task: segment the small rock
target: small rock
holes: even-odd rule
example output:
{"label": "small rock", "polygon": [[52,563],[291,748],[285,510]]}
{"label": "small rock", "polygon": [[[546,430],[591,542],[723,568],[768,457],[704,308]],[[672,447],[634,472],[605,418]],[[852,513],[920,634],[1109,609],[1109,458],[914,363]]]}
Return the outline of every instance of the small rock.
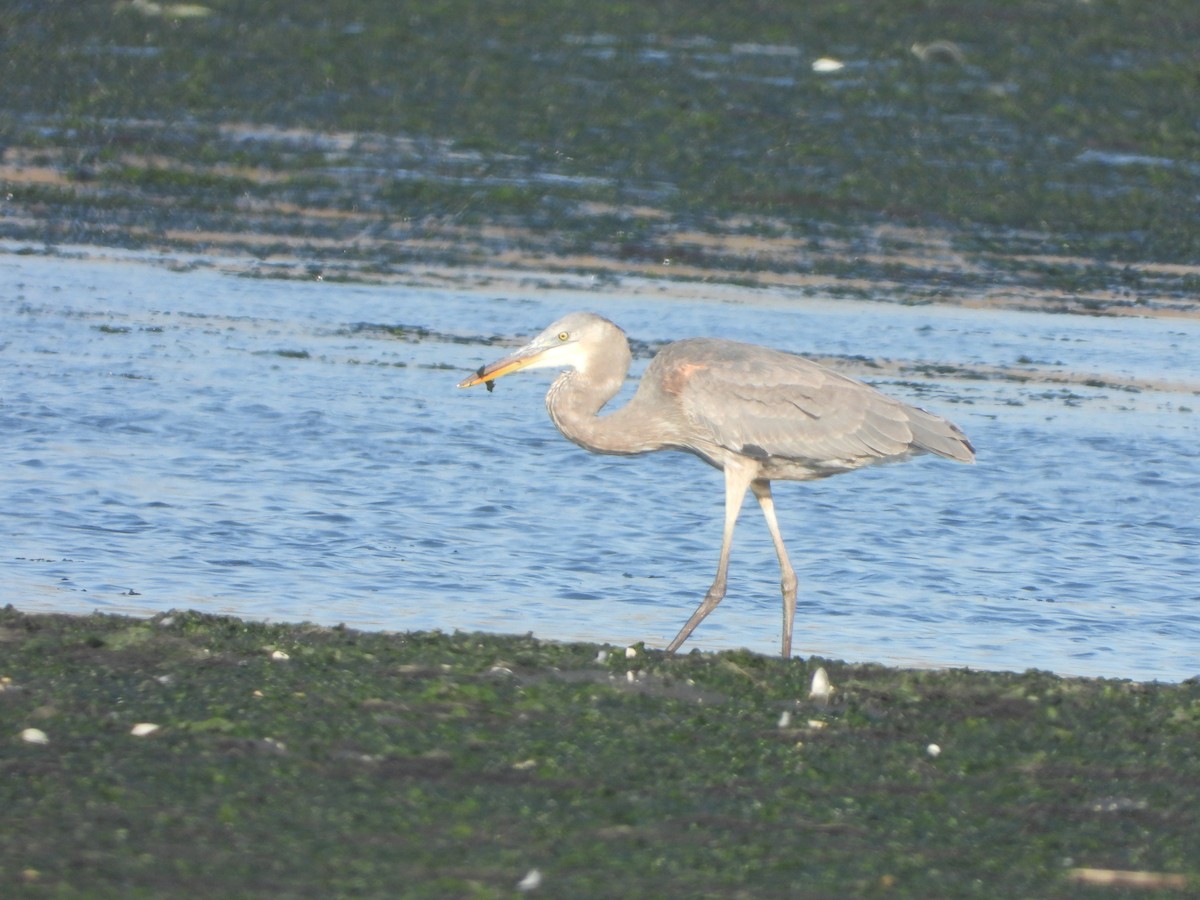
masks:
{"label": "small rock", "polygon": [[526,892],[532,891],[537,889],[542,885],[543,877],[539,870],[535,868],[530,870],[518,883],[516,887],[519,891]]}
{"label": "small rock", "polygon": [[941,62],[962,65],[966,64],[966,56],[960,45],[948,40],[937,40],[930,43],[914,43],[911,47],[911,52],[923,63]]}
{"label": "small rock", "polygon": [[816,73],[829,73],[838,71],[844,68],[845,64],[839,60],[827,57],[822,57],[812,62],[812,71]]}
{"label": "small rock", "polygon": [[814,673],[812,678],[809,698],[822,702],[826,702],[832,693],[833,689],[826,671],[823,667],[819,667]]}
{"label": "small rock", "polygon": [[33,744],[44,745],[49,743],[49,739],[45,732],[40,729],[31,727],[23,730],[20,734],[21,739],[26,742]]}

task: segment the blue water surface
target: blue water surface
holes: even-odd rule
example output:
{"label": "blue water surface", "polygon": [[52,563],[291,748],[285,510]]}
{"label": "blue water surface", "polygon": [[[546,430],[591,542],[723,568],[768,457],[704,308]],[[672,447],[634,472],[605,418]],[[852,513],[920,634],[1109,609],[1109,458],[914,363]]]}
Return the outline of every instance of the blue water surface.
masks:
{"label": "blue water surface", "polygon": [[[1195,376],[1200,324],[1184,319],[1103,318],[812,299],[777,292],[614,282],[443,289],[239,277],[209,265],[178,272],[153,260],[0,254],[0,600],[30,611],[153,613],[174,608],[390,630],[430,629],[532,633],[550,639],[666,645],[699,601],[715,570],[723,500],[721,474],[683,453],[618,458],[590,455],[558,436],[542,407],[550,372],[526,373],[500,381],[494,394],[455,388],[462,376],[571,309],[595,309],[648,343],[695,334],[723,335],[807,353],[923,361],[970,368],[1035,365],[1044,373],[1082,373],[1102,386],[947,375],[935,379],[855,373],[961,424],[980,451],[974,467],[928,457],[814,483],[777,485],[776,506],[801,583],[796,653],[902,665],[957,666],[1174,681],[1200,675],[1200,398],[1185,388]],[[752,501],[744,510],[734,549],[728,597],[684,646],[778,652],[778,569],[766,530]]]}

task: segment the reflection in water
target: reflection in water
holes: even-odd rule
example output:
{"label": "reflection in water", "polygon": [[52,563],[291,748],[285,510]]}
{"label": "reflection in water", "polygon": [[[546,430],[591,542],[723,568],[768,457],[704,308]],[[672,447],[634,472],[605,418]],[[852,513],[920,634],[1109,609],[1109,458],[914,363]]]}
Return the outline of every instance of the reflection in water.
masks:
{"label": "reflection in water", "polygon": [[[203,271],[175,275],[154,266],[0,256],[7,293],[0,328],[0,515],[5,541],[0,587],[4,600],[27,610],[150,612],[183,607],[262,618],[340,622],[364,628],[529,631],[548,638],[665,644],[707,587],[720,538],[721,474],[682,454],[600,459],[560,439],[542,409],[547,376],[501,381],[492,395],[456,391],[459,377],[498,353],[475,338],[532,333],[569,308],[595,307],[645,342],[712,333],[808,353],[928,360],[955,366],[1035,364],[1113,378],[1187,380],[1199,327],[1187,320],[1109,319],[793,299],[748,291],[737,303],[541,290],[498,298],[481,293],[240,279]],[[867,470],[823,483],[777,485],[777,508],[801,581],[796,652],[865,661],[1019,669],[1176,680],[1200,674],[1200,586],[1196,397],[1190,395],[1005,380],[881,381],[887,391],[961,423],[981,452],[976,467],[949,467],[925,458],[884,472]],[[690,639],[700,649],[743,646],[771,654],[778,640],[777,567],[762,522],[747,514],[736,538],[728,597]],[[393,334],[362,323],[421,325],[430,332]]]}

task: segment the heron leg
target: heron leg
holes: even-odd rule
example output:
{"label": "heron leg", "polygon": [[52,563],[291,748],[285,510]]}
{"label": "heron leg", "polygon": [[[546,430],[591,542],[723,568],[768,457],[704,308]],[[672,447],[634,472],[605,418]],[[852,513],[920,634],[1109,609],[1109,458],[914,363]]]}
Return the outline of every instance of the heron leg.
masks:
{"label": "heron leg", "polygon": [[751,483],[751,488],[761,508],[773,541],[781,571],[781,586],[783,602],[782,655],[785,660],[791,658],[791,650],[793,623],[795,612],[798,581],[794,570],[790,563],[776,517],[770,483],[765,480],[756,480]]}
{"label": "heron leg", "polygon": [[753,479],[754,469],[730,464],[725,467],[725,517],[723,538],[716,577],[701,603],[680,631],[667,647],[666,652],[671,655],[681,646],[699,624],[723,599],[726,589],[728,564],[734,531],[746,491]]}

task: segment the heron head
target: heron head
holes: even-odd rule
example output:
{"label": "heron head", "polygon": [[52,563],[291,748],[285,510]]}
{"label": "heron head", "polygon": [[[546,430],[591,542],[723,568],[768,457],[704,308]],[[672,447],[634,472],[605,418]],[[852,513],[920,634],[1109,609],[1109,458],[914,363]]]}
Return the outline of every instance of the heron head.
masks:
{"label": "heron head", "polygon": [[488,384],[498,378],[526,368],[585,369],[600,345],[614,333],[624,339],[624,332],[612,322],[592,313],[576,312],[557,320],[526,344],[508,356],[479,368],[476,373],[460,382],[458,386],[464,388],[484,383]]}

